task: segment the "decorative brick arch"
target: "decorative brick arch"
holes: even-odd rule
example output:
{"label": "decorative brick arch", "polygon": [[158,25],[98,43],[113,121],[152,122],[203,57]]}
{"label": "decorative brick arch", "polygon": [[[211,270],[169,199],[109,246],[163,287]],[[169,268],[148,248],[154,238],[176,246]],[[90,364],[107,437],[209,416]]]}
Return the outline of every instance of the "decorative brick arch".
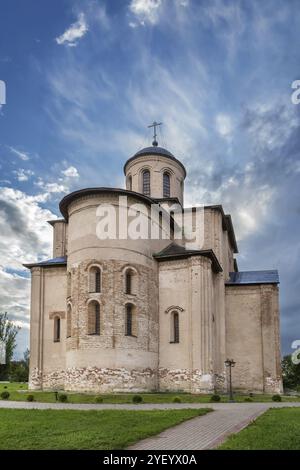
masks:
{"label": "decorative brick arch", "polygon": [[179,306],[173,306],[175,305],[168,307],[165,311],[165,313],[169,313],[174,310],[174,311],[183,312],[184,310],[183,308]]}
{"label": "decorative brick arch", "polygon": [[[137,294],[139,290],[139,271],[134,267],[128,264],[122,270],[122,280],[123,292],[127,295],[137,295]],[[131,278],[130,283],[130,287],[128,290],[128,280],[127,276],[130,275]]]}

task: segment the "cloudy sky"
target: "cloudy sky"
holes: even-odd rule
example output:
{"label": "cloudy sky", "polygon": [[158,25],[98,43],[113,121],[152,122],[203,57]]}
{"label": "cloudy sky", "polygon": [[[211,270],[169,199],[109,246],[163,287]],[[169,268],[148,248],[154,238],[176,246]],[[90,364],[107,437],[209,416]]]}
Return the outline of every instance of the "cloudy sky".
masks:
{"label": "cloudy sky", "polygon": [[0,59],[0,79],[6,83],[6,104],[0,106],[0,311],[7,311],[22,328],[19,338],[17,355],[22,354],[28,343],[29,276],[21,263],[51,258],[51,227],[45,222],[59,215],[58,202],[68,191],[89,186],[124,186],[122,167],[126,159],[152,140],[147,125],[155,119],[164,122],[159,141],[181,159],[187,168],[186,203],[222,203],[226,211],[232,214],[240,251],[238,261],[240,270],[279,268],[281,281],[281,324],[283,352],[290,353],[292,340],[300,339],[300,205],[299,194],[300,172],[300,106],[291,103],[292,82],[300,77],[300,9],[298,0],[231,0],[43,0],[1,0]]}

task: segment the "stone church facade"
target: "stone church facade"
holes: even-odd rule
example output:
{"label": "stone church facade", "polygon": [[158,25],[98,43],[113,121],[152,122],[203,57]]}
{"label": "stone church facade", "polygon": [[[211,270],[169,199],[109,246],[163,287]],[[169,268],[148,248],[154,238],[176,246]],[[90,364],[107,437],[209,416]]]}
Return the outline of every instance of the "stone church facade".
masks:
{"label": "stone church facade", "polygon": [[[234,389],[246,392],[278,393],[282,391],[280,351],[278,288],[279,281],[277,271],[255,271],[239,272],[235,256],[238,251],[231,217],[225,214],[221,205],[203,206],[203,244],[191,248],[187,240],[163,239],[132,239],[116,237],[104,240],[97,236],[97,209],[108,204],[120,213],[120,198],[125,202],[127,214],[136,203],[147,220],[151,215],[151,205],[155,203],[164,211],[175,203],[183,207],[185,168],[170,152],[153,142],[153,146],[140,150],[126,162],[124,168],[126,189],[106,188],[89,188],[73,192],[62,199],[60,208],[63,218],[49,221],[53,228],[53,259],[26,265],[31,271],[30,389],[62,389],[72,391],[106,392],[133,391],[184,391],[193,393],[224,392],[227,388],[227,372],[224,362],[228,357],[237,363],[232,371]],[[187,208],[186,213],[193,225],[194,208]]]}

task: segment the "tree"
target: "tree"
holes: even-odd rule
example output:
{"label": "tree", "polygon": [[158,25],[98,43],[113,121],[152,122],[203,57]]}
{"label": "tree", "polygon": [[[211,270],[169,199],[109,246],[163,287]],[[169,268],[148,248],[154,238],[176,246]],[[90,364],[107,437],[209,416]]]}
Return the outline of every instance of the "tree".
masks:
{"label": "tree", "polygon": [[12,321],[8,319],[7,313],[0,313],[0,340],[4,341],[6,353],[6,364],[1,366],[0,371],[0,380],[6,380],[8,377],[9,369],[10,365],[16,345],[16,337],[20,328],[15,325]]}
{"label": "tree", "polygon": [[27,382],[29,377],[29,349],[28,349],[24,352],[23,359],[19,361],[13,361],[10,363],[9,376],[9,380],[15,382]]}
{"label": "tree", "polygon": [[300,390],[300,363],[298,364],[294,364],[292,360],[292,356],[291,355],[287,355],[283,358],[282,363],[282,367],[283,385],[285,389],[287,389]]}

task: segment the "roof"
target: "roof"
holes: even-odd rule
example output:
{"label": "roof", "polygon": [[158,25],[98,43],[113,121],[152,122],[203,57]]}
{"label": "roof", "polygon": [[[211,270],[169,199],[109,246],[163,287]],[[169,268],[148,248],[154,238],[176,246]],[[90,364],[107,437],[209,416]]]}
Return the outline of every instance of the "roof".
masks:
{"label": "roof", "polygon": [[255,271],[233,272],[229,273],[231,279],[225,285],[242,285],[265,284],[279,284],[279,275],[277,270],[264,270],[262,271]]}
{"label": "roof", "polygon": [[193,256],[203,256],[211,259],[212,263],[212,267],[215,272],[222,272],[222,268],[217,258],[212,250],[195,250],[187,249],[183,246],[181,246],[173,242],[164,249],[158,253],[153,254],[153,257],[159,261],[176,260],[174,259],[187,258]]}
{"label": "roof", "polygon": [[56,218],[58,219],[48,220],[47,223],[50,224],[52,226],[53,226],[57,223],[64,223],[66,222],[65,219],[60,219]]}
{"label": "roof", "polygon": [[105,193],[115,193],[123,195],[132,196],[136,197],[142,200],[149,205],[153,204],[153,199],[140,193],[119,188],[97,187],[92,188],[86,188],[72,192],[66,195],[60,202],[59,206],[60,210],[66,221],[68,220],[68,208],[69,204],[78,198],[83,196],[90,195],[95,195]]}
{"label": "roof", "polygon": [[186,170],[183,164],[177,159],[174,156],[171,152],[166,149],[162,147],[156,146],[150,146],[152,147],[147,147],[142,149],[135,153],[132,157],[127,160],[124,166],[124,174],[126,174],[126,166],[131,162],[137,158],[141,156],[153,155],[157,155],[166,157],[172,160],[178,164],[183,169],[184,173],[184,177],[186,177]]}
{"label": "roof", "polygon": [[46,266],[45,267],[59,266],[63,266],[67,264],[67,258],[66,256],[64,257],[58,257],[51,259],[43,261],[37,263],[23,264],[23,266],[27,268],[37,267],[41,266],[40,267]]}

